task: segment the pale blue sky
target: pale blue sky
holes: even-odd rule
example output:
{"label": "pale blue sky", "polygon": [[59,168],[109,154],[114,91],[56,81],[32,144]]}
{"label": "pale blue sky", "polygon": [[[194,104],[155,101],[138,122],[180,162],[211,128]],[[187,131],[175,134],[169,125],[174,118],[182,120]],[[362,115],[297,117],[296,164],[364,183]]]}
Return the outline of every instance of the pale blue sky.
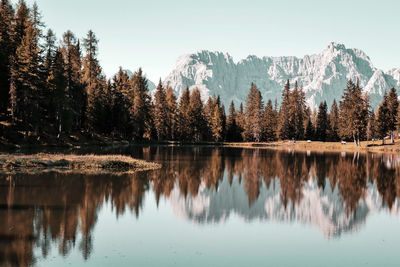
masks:
{"label": "pale blue sky", "polygon": [[227,52],[237,61],[251,54],[259,56],[271,56],[292,55],[301,57],[306,54],[319,53],[332,41],[343,43],[348,47],[360,48],[369,55],[376,67],[386,70],[400,66],[400,0],[382,0],[378,1],[366,0],[304,0],[300,1],[278,0],[273,1],[263,0],[200,0],[196,1],[186,0],[115,0],[111,1],[93,0],[37,0],[45,21],[60,37],[69,28],[79,37],[83,37],[89,29],[93,29],[100,41],[99,57],[105,73],[109,76],[116,72],[119,66],[133,70],[142,67],[152,81],[156,82],[160,77],[164,78],[173,69],[178,56],[204,49]]}

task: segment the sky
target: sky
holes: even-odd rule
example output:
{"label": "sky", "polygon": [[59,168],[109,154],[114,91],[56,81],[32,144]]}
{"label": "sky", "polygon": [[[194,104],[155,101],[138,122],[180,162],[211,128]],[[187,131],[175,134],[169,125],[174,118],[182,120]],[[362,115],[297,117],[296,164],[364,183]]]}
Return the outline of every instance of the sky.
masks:
{"label": "sky", "polygon": [[[395,67],[400,68],[400,0],[332,0],[328,1],[322,0],[239,0],[141,0],[70,0],[66,1],[56,0],[36,0],[42,13],[45,24],[56,32],[59,39],[66,30],[72,30],[78,37],[83,38],[89,29],[93,30],[99,39],[99,58],[105,74],[109,77],[116,73],[120,67],[134,71],[141,67],[151,81],[157,82],[160,78],[164,79],[174,68],[177,58],[181,55],[203,50],[227,52],[237,61],[250,55],[265,56],[302,56],[321,52],[331,42],[343,43],[347,48],[359,48],[369,56],[376,67],[386,71]],[[27,4],[32,4],[35,0],[27,0]]]}

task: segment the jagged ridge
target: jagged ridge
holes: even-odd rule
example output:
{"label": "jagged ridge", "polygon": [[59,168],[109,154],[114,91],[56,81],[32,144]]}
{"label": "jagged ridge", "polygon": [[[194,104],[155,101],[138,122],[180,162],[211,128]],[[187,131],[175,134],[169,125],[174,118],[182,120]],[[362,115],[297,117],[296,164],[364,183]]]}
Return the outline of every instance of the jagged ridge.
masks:
{"label": "jagged ridge", "polygon": [[198,87],[201,91],[203,101],[213,95],[220,95],[226,107],[232,100],[237,104],[245,101],[251,82],[255,83],[262,93],[265,102],[268,99],[280,101],[282,89],[287,79],[293,84],[296,80],[304,88],[308,104],[315,109],[320,102],[325,100],[330,106],[334,99],[340,100],[348,79],[359,79],[364,91],[370,93],[371,105],[374,109],[381,102],[383,94],[392,87],[399,89],[400,85],[400,69],[392,69],[386,73],[374,67],[369,57],[362,51],[358,49],[348,49],[342,44],[330,43],[320,54],[307,55],[302,58],[292,57],[264,57],[250,56],[236,63],[230,55],[226,53],[205,51],[182,56],[178,59],[175,69],[164,79],[164,84],[169,84],[179,97],[186,87],[193,88]]}

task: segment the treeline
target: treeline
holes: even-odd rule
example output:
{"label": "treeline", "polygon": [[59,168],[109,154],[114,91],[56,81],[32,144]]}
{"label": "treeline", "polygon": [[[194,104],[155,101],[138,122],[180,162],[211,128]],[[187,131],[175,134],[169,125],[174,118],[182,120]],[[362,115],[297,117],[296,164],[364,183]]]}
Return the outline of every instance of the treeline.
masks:
{"label": "treeline", "polygon": [[269,99],[265,105],[260,92],[252,83],[246,103],[237,110],[231,102],[227,115],[219,96],[211,97],[203,104],[199,89],[190,90],[186,89],[178,100],[169,86],[165,86],[160,82],[153,96],[149,92],[146,79],[140,69],[130,77],[121,68],[115,76],[108,80],[103,73],[98,58],[98,40],[93,32],[89,31],[86,37],[80,40],[70,31],[65,32],[59,42],[51,29],[45,33],[41,15],[36,4],[30,7],[22,0],[14,8],[8,0],[0,0],[0,110],[1,118],[0,133],[2,137],[10,138],[20,133],[26,141],[54,139],[75,135],[90,137],[96,135],[138,142],[145,140],[174,140],[191,142],[210,141],[239,141],[312,140],[328,141],[353,140],[358,144],[363,140],[374,138],[383,138],[388,134],[392,135],[398,124],[398,104],[396,90],[392,89],[385,97],[376,114],[370,108],[368,95],[363,94],[358,82],[349,81],[342,99],[338,105],[335,101],[328,111],[327,103],[321,103],[318,110],[313,111],[306,105],[304,92],[297,82],[290,88],[289,80],[284,87],[280,106]]}

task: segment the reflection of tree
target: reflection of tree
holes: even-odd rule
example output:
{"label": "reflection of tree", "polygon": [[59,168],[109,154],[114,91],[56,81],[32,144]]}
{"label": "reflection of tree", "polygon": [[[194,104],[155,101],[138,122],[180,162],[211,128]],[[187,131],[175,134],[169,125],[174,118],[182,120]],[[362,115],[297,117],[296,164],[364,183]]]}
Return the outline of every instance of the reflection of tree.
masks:
{"label": "reflection of tree", "polygon": [[[143,205],[145,192],[152,189],[158,205],[161,198],[168,198],[175,189],[186,199],[195,198],[205,189],[211,192],[217,192],[223,184],[229,187],[240,186],[247,197],[247,204],[240,207],[256,213],[262,196],[262,187],[277,190],[277,198],[283,206],[282,210],[290,212],[300,205],[305,196],[305,188],[311,179],[323,193],[327,188],[338,190],[348,218],[355,220],[356,212],[367,193],[369,182],[375,184],[382,199],[382,205],[391,209],[400,195],[400,179],[398,164],[394,156],[383,156],[368,154],[342,155],[328,153],[320,154],[313,154],[265,150],[186,147],[177,148],[159,147],[142,148],[135,147],[127,153],[150,160],[161,162],[164,167],[159,170],[119,176],[93,176],[54,174],[16,175],[9,177],[0,177],[0,265],[12,265],[25,266],[33,264],[35,260],[33,253],[34,247],[40,247],[45,258],[48,254],[51,247],[57,244],[60,254],[67,255],[76,244],[86,260],[90,255],[93,244],[92,232],[97,220],[98,213],[105,201],[109,201],[117,217],[129,210],[139,216]],[[77,240],[78,233],[81,233],[81,239]],[[242,203],[234,202],[236,206]]]}
{"label": "reflection of tree", "polygon": [[97,220],[97,214],[106,199],[110,200],[117,214],[124,213],[127,206],[138,215],[142,202],[144,192],[148,190],[148,180],[144,173],[132,175],[120,176],[93,176],[50,174],[26,175],[15,175],[8,178],[0,177],[0,266],[9,264],[20,266],[28,266],[34,264],[33,248],[37,246],[41,247],[43,257],[47,256],[52,243],[58,244],[60,254],[67,255],[75,245],[77,233],[80,232],[82,237],[79,243],[79,247],[85,260],[89,257],[92,249],[92,231]]}

